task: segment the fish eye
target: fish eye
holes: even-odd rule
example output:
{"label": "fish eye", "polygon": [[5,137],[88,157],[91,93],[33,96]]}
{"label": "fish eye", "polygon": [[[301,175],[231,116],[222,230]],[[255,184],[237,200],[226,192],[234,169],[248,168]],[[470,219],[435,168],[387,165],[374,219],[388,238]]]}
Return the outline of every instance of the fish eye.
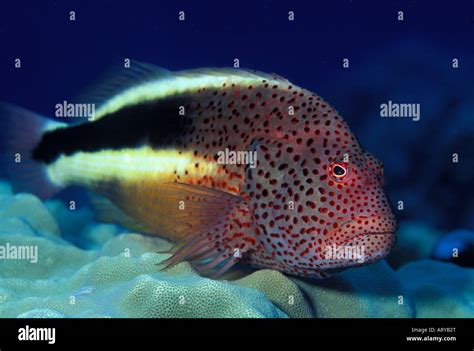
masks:
{"label": "fish eye", "polygon": [[334,177],[338,180],[341,180],[346,176],[348,172],[347,165],[342,163],[335,163],[332,167],[331,172]]}

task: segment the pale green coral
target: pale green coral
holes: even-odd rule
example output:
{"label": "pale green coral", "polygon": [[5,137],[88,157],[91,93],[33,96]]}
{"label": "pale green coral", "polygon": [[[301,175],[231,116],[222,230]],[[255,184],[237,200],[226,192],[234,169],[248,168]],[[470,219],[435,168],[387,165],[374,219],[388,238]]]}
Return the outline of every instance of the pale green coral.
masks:
{"label": "pale green coral", "polygon": [[63,318],[66,317],[62,314],[56,311],[49,309],[35,309],[21,314],[16,318]]}
{"label": "pale green coral", "polygon": [[[142,253],[155,249],[161,240],[134,234],[125,234],[110,240],[102,252],[91,252],[77,249],[67,252],[61,264],[74,261],[79,268],[74,274],[67,274],[65,270],[52,271],[56,279],[46,279],[42,271],[33,268],[41,279],[33,281],[14,277],[2,277],[3,297],[0,303],[0,315],[8,317],[35,315],[32,311],[47,309],[68,317],[89,317],[99,315],[103,317],[286,317],[284,313],[275,306],[259,291],[199,277],[186,262],[171,269],[159,272],[156,265],[166,256],[153,253]],[[40,238],[34,243],[39,246],[40,260],[36,265],[41,267],[50,254],[46,238]],[[16,265],[9,272],[29,270]],[[11,261],[2,263],[10,266]],[[41,252],[46,252],[46,256],[41,256]]]}
{"label": "pale green coral", "polygon": [[304,294],[292,280],[278,271],[270,270],[261,270],[253,273],[233,282],[235,284],[242,286],[248,287],[262,291],[273,303],[291,317],[300,318],[309,318],[314,316],[313,306],[305,299]]}
{"label": "pale green coral", "polygon": [[36,196],[29,194],[18,194],[14,196],[0,196],[0,219],[15,217],[23,220],[37,231],[46,235],[59,235],[60,230],[56,220]]}
{"label": "pale green coral", "polygon": [[261,270],[236,281],[234,283],[258,289],[266,294],[269,299],[291,317],[351,318],[378,317],[389,317],[394,318],[415,316],[411,305],[410,298],[392,270],[385,261],[381,262],[364,267],[345,271],[326,280],[314,281],[308,281],[294,277],[289,277],[279,272],[268,270]]}

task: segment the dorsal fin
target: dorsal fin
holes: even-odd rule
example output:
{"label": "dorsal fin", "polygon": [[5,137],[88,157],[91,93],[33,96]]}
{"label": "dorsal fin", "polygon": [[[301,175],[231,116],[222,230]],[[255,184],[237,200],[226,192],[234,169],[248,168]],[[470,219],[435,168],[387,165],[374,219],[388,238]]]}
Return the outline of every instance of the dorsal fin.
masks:
{"label": "dorsal fin", "polygon": [[103,83],[96,83],[96,87],[80,97],[79,102],[84,103],[94,103],[96,108],[95,121],[124,107],[144,102],[162,99],[175,95],[194,92],[201,88],[217,89],[222,88],[224,83],[242,85],[276,84],[291,85],[289,81],[277,75],[237,68],[202,68],[172,72],[149,64],[131,60],[129,68],[123,67],[111,69],[100,81]]}
{"label": "dorsal fin", "polygon": [[74,102],[95,104],[96,111],[100,109],[105,102],[112,97],[132,87],[146,82],[169,78],[174,74],[170,71],[160,67],[134,60],[130,60],[130,67],[125,67],[125,61],[120,64],[117,63],[108,69],[94,82],[74,99]]}
{"label": "dorsal fin", "polygon": [[289,83],[287,79],[275,74],[270,74],[255,70],[246,69],[240,68],[235,68],[219,67],[217,68],[201,68],[172,72],[177,77],[181,77],[194,78],[202,76],[216,77],[220,77],[231,76],[250,79],[260,81],[265,80],[269,82],[282,83]]}

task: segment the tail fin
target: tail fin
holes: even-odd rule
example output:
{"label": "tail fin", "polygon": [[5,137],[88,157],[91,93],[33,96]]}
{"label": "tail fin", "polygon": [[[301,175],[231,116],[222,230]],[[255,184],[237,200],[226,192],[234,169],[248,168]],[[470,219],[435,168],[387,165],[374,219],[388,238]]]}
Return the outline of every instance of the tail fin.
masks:
{"label": "tail fin", "polygon": [[6,103],[0,102],[0,170],[7,176],[15,191],[29,192],[33,193],[43,199],[52,196],[61,189],[50,180],[47,174],[46,164],[32,159],[32,152],[41,139],[44,131],[56,128],[62,126],[62,123],[55,122],[39,115],[17,106]]}

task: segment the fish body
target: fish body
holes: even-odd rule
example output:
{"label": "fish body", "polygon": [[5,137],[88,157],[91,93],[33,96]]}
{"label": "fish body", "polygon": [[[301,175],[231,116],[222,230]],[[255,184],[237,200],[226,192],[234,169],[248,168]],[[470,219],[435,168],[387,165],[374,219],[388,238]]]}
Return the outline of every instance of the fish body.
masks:
{"label": "fish body", "polygon": [[[101,219],[122,224],[149,234],[158,235],[178,244],[165,264],[169,266],[187,259],[203,274],[219,276],[239,261],[261,268],[270,268],[298,276],[322,278],[346,268],[369,263],[383,258],[394,244],[396,221],[383,188],[382,164],[362,148],[346,123],[332,107],[316,94],[294,85],[282,77],[244,70],[208,69],[172,73],[147,66],[139,66],[140,77],[110,96],[98,108],[93,121],[71,125],[35,120],[27,111],[15,110],[32,121],[30,144],[22,146],[37,171],[42,171],[42,191],[35,191],[45,197],[64,187],[79,185],[96,194],[94,201]],[[348,257],[351,250],[359,254]]]}

